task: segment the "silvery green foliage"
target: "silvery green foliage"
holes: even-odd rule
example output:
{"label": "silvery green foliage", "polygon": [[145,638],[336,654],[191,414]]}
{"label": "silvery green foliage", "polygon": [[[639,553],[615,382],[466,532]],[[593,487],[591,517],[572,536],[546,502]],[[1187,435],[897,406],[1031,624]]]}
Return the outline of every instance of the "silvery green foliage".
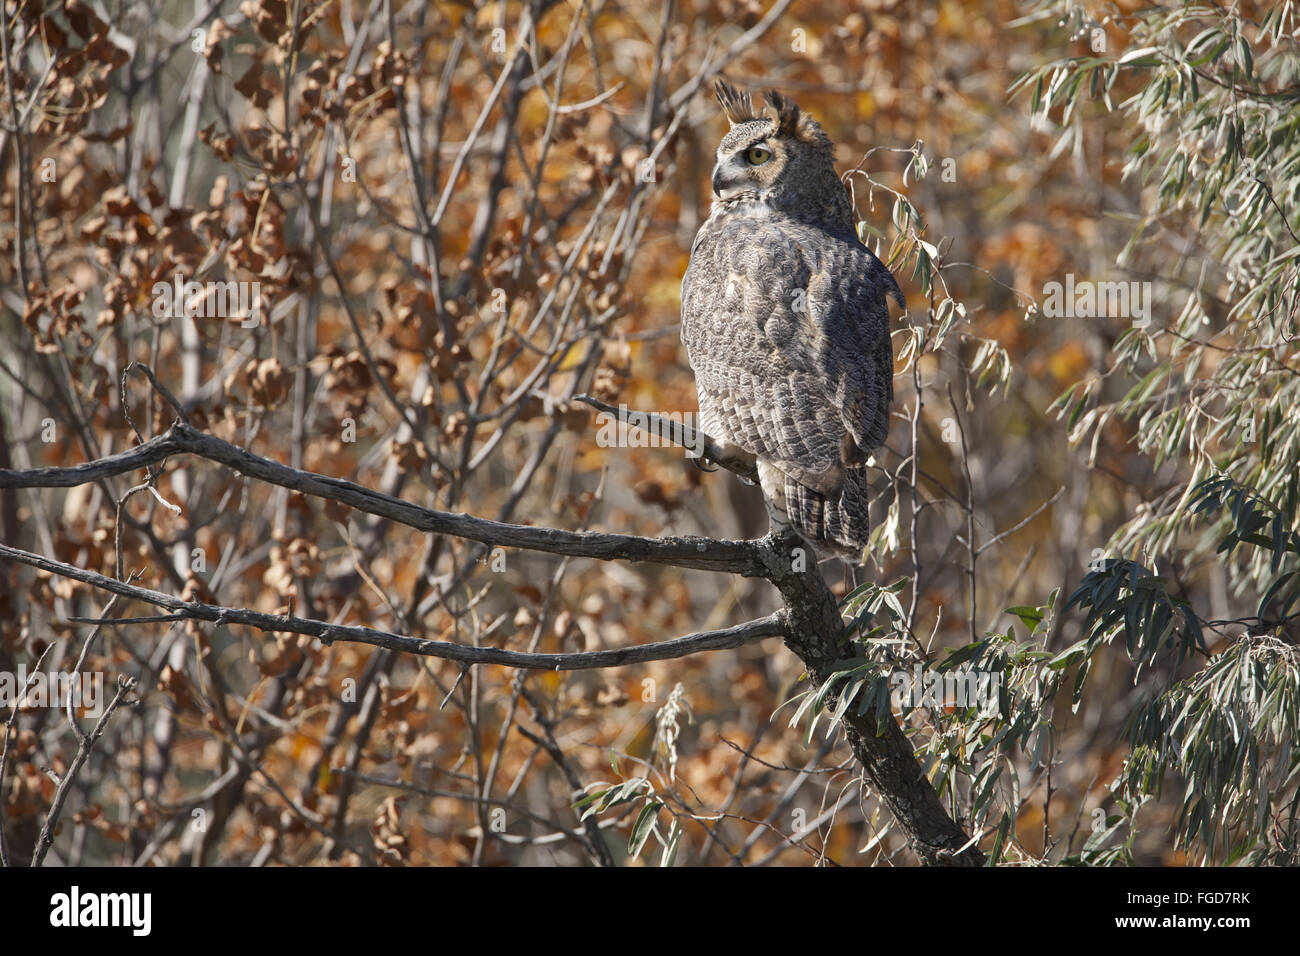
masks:
{"label": "silvery green foliage", "polygon": [[[837,699],[833,722],[849,707],[895,710],[953,813],[976,834],[995,833],[989,861],[1131,865],[1137,838],[1151,831],[1198,863],[1300,864],[1300,609],[1300,347],[1300,242],[1296,226],[1300,184],[1300,58],[1292,34],[1300,25],[1300,6],[1284,1],[1251,23],[1232,9],[1187,3],[1146,9],[1123,17],[1127,49],[1058,59],[1030,72],[1018,84],[1034,113],[1060,132],[1055,155],[1079,145],[1088,123],[1123,121],[1127,181],[1138,187],[1142,210],[1116,264],[1155,279],[1154,321],[1120,330],[1108,372],[1072,386],[1055,404],[1076,442],[1098,443],[1105,425],[1119,419],[1136,423],[1135,443],[1163,477],[1161,494],[1137,509],[1063,604],[1055,591],[1041,608],[1008,608],[1028,633],[1013,626],[929,661],[896,596],[903,587],[866,585],[847,596],[844,612],[862,653],[800,699],[794,717],[816,724],[822,700]],[[1048,853],[1020,846],[1025,810],[1042,805],[1050,766],[1062,763],[1054,717],[1064,709],[1087,714],[1089,670],[1110,646],[1126,655],[1136,690],[1125,732],[1126,758],[1104,804],[1041,823]],[[889,675],[923,660],[938,671],[972,665],[1001,674],[999,707],[993,716],[959,708],[899,708],[889,697]],[[1233,602],[1255,611],[1232,620],[1207,620],[1208,597],[1189,581],[1209,561],[1227,567]],[[1075,3],[1041,3],[1027,20],[1058,19],[1064,34],[1097,28]],[[1189,253],[1170,257],[1157,240],[1171,231]],[[1139,812],[1156,801],[1174,805],[1173,821]]]}
{"label": "silvery green foliage", "polygon": [[[1300,371],[1295,343],[1300,339],[1300,241],[1294,225],[1300,181],[1300,59],[1294,39],[1300,8],[1285,1],[1271,6],[1254,22],[1235,9],[1188,3],[1149,8],[1124,19],[1130,46],[1117,54],[1075,57],[1047,64],[1021,79],[1035,113],[1059,119],[1063,145],[1100,112],[1119,111],[1133,130],[1123,176],[1142,187],[1142,212],[1117,264],[1156,275],[1158,322],[1125,330],[1115,343],[1110,379],[1132,382],[1123,395],[1108,396],[1103,378],[1078,384],[1057,400],[1075,441],[1096,440],[1106,423],[1118,417],[1136,423],[1136,445],[1170,481],[1111,538],[1109,553],[1168,562],[1180,582],[1211,561],[1226,568],[1234,601],[1258,603],[1255,615],[1231,621],[1203,621],[1192,607],[1205,600],[1130,560],[1116,560],[1086,578],[1070,602],[1086,609],[1089,646],[1122,635],[1140,674],[1166,654],[1190,655],[1197,667],[1168,672],[1131,717],[1128,761],[1112,789],[1124,798],[1130,826],[1140,805],[1176,780],[1180,810],[1174,828],[1177,844],[1207,862],[1297,862],[1300,684],[1296,645],[1300,571],[1297,565],[1297,500],[1300,496]],[[1185,255],[1161,258],[1161,238],[1173,233],[1187,239]],[[1067,3],[1038,8],[1074,26],[1080,12]],[[1207,631],[1228,640],[1205,653]]]}
{"label": "silvery green foliage", "polygon": [[[1275,578],[1260,600],[1258,616],[1231,622],[1203,620],[1190,601],[1170,592],[1170,582],[1130,560],[1112,560],[1086,575],[1058,613],[1083,610],[1081,639],[1058,651],[1046,649],[1058,611],[1055,591],[1044,606],[1007,608],[1028,634],[1022,639],[1015,625],[931,660],[905,630],[906,615],[897,597],[907,582],[862,585],[845,598],[843,613],[861,651],[821,685],[799,695],[791,723],[805,722],[810,739],[828,699],[838,701],[829,721],[833,728],[848,708],[899,714],[939,792],[974,833],[994,833],[990,862],[1043,860],[1088,865],[1132,864],[1139,809],[1171,788],[1180,802],[1172,830],[1175,846],[1209,863],[1300,863],[1300,657],[1295,643],[1276,636],[1300,618],[1300,535],[1286,529],[1295,512],[1279,512],[1222,476],[1199,484],[1190,497],[1197,519],[1216,523],[1222,510],[1230,527],[1219,549],[1257,548],[1275,570]],[[1086,686],[1093,657],[1111,644],[1124,649],[1144,690],[1127,723],[1128,758],[1111,788],[1111,811],[1087,806],[1046,838],[1065,849],[1048,857],[1019,845],[1015,825],[1059,755],[1054,717],[1059,703],[1076,713],[1087,708]],[[971,707],[914,707],[891,700],[891,677],[920,663],[940,675],[967,668],[997,676],[998,697],[992,713]],[[1205,636],[1227,625],[1245,629],[1221,654],[1209,656]]]}
{"label": "silvery green foliage", "polygon": [[[638,859],[653,835],[660,849],[658,865],[664,867],[674,866],[683,831],[682,818],[687,815],[674,788],[678,758],[677,742],[681,717],[691,720],[691,711],[681,683],[677,683],[664,704],[656,711],[651,761],[639,761],[627,755],[621,759],[617,750],[610,749],[611,767],[619,783],[592,783],[583,795],[574,801],[574,808],[581,811],[582,820],[630,805],[638,808],[628,838],[626,850],[629,859]],[[625,773],[622,759],[630,760],[642,773]],[[661,810],[667,813],[666,827],[661,827]]]}
{"label": "silvery green foliage", "polygon": [[[1300,485],[1300,372],[1295,345],[1300,332],[1300,244],[1295,225],[1300,186],[1300,55],[1292,35],[1300,23],[1300,6],[1286,1],[1272,5],[1257,23],[1230,9],[1190,3],[1151,7],[1121,21],[1130,33],[1128,50],[1056,60],[1025,75],[1018,84],[1035,114],[1060,121],[1062,144],[1070,143],[1099,112],[1119,111],[1131,133],[1123,172],[1127,182],[1142,187],[1142,212],[1116,263],[1144,275],[1154,275],[1156,322],[1126,329],[1116,341],[1111,379],[1133,382],[1123,396],[1105,396],[1102,377],[1076,384],[1057,401],[1076,441],[1088,441],[1115,417],[1137,423],[1136,445],[1158,466],[1177,466],[1180,480],[1131,519],[1112,542],[1116,552],[1164,555],[1188,544],[1180,539],[1192,505],[1186,492],[1211,475],[1223,473],[1270,499],[1295,501]],[[1268,560],[1260,552],[1244,551],[1229,565],[1236,594],[1266,588]],[[1038,8],[1077,27],[1078,10],[1068,3],[1049,3]],[[1212,527],[1191,546],[1188,558],[1212,553]],[[1171,235],[1184,253],[1169,257]]]}

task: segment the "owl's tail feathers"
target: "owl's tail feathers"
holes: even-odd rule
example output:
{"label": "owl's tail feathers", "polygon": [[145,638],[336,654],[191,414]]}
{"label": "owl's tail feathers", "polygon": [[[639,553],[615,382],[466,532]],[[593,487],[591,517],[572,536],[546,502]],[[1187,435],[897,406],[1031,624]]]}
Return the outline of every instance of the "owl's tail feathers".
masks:
{"label": "owl's tail feathers", "polygon": [[824,545],[830,550],[851,563],[861,563],[863,549],[867,545],[870,531],[868,489],[865,470],[851,469],[846,472],[838,494],[824,496],[787,476],[785,482],[786,512],[791,522],[804,536]]}

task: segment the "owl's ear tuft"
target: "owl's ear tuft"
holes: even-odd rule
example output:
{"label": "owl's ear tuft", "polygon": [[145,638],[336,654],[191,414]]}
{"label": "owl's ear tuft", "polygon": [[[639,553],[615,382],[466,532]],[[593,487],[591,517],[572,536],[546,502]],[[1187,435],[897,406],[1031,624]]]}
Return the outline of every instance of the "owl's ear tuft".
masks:
{"label": "owl's ear tuft", "polygon": [[732,126],[759,118],[754,111],[750,95],[746,92],[742,92],[724,80],[719,79],[715,81],[715,96]]}
{"label": "owl's ear tuft", "polygon": [[802,113],[797,104],[792,100],[775,89],[765,91],[764,98],[774,113],[779,129],[787,135],[797,136]]}
{"label": "owl's ear tuft", "polygon": [[764,98],[774,114],[777,126],[782,133],[804,142],[815,145],[830,146],[829,140],[820,126],[811,116],[803,112],[793,100],[774,89],[766,91]]}

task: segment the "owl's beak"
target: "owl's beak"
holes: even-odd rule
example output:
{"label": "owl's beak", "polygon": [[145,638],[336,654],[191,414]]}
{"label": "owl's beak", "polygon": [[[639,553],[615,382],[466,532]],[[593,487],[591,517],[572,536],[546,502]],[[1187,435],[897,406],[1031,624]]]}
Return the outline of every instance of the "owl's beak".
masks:
{"label": "owl's beak", "polygon": [[712,179],[712,192],[717,199],[725,201],[736,197],[748,190],[753,190],[753,183],[746,178],[737,177],[727,163],[719,163],[714,169]]}
{"label": "owl's beak", "polygon": [[712,190],[715,196],[720,198],[725,185],[722,168],[716,165],[712,177]]}

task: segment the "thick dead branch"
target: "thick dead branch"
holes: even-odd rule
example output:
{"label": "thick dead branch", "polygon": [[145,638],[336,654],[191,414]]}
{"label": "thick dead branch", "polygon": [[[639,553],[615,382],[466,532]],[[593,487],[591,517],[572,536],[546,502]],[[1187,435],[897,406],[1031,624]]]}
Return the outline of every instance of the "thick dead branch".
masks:
{"label": "thick dead branch", "polygon": [[[719,541],[703,538],[647,538],[521,526],[423,508],[344,480],[295,469],[255,455],[178,421],[166,433],[125,453],[77,466],[0,472],[0,487],[67,487],[155,464],[174,454],[186,453],[224,464],[249,477],[344,504],[418,529],[503,546],[596,559],[646,561],[768,578],[781,592],[787,610],[740,626],[638,647],[574,654],[532,654],[419,639],[402,634],[190,602],[2,545],[0,555],[174,612],[177,616],[226,624],[244,624],[264,631],[309,634],[324,641],[347,640],[419,655],[524,668],[566,670],[606,667],[680,657],[703,650],[734,647],[770,636],[782,635],[819,685],[854,654],[836,602],[814,561],[791,560],[802,549],[805,559],[811,546],[790,529],[758,541]],[[986,858],[949,815],[894,718],[879,724],[872,711],[861,715],[850,705],[843,719],[848,740],[871,785],[892,811],[923,865],[981,866]],[[707,435],[677,431],[682,442],[711,442]]]}
{"label": "thick dead branch", "polygon": [[254,454],[178,421],[166,432],[126,452],[76,466],[0,471],[0,487],[71,487],[156,464],[173,455],[187,453],[225,465],[247,476],[312,496],[333,500],[367,513],[377,515],[420,530],[477,541],[490,546],[511,547],[575,557],[657,563],[677,567],[761,576],[762,567],[756,543],[693,537],[652,538],[595,532],[570,532],[557,529],[516,525],[425,508],[345,480],[296,469]]}
{"label": "thick dead branch", "polygon": [[[860,714],[852,703],[842,717],[847,738],[874,791],[884,801],[907,834],[908,843],[923,865],[982,866],[985,857],[948,813],[915,756],[913,749],[894,717],[878,723],[873,707]],[[787,646],[804,662],[814,683],[820,685],[854,654],[836,602],[819,572],[784,570],[780,562],[773,561],[769,578],[781,592],[789,610]],[[787,531],[781,540],[786,554],[806,545],[793,531]],[[828,699],[827,706],[833,709],[837,701]],[[783,549],[779,542],[775,553]]]}

